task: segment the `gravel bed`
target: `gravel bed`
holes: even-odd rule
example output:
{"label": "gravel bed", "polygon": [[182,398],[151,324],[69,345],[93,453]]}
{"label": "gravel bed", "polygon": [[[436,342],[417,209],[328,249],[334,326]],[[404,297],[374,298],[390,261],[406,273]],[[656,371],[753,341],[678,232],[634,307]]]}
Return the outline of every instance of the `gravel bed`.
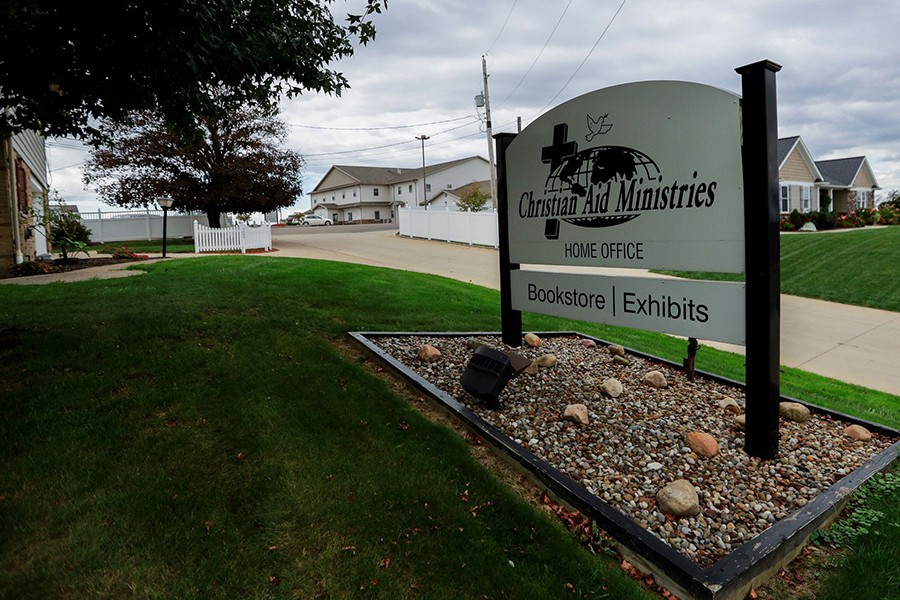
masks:
{"label": "gravel bed", "polygon": [[[576,336],[543,338],[541,348],[509,349],[496,337],[392,336],[371,338],[375,344],[437,387],[452,396],[524,448],[546,461],[704,568],[804,505],[824,490],[896,441],[876,433],[870,442],[856,442],[842,433],[847,424],[817,413],[804,423],[780,419],[780,457],[770,462],[752,458],[743,451],[744,433],[735,426],[735,415],[719,406],[724,397],[734,399],[742,411],[746,401],[742,390],[698,376],[692,382],[678,369],[629,354],[628,365],[615,363],[607,347],[586,348]],[[501,410],[490,410],[458,384],[465,366],[480,342],[499,350],[511,350],[534,361],[547,353],[557,356],[557,364],[514,377],[500,396]],[[673,518],[657,510],[656,494],[664,485],[680,478],[690,481],[698,492],[702,512],[694,517]],[[719,452],[710,458],[702,458],[686,445],[685,434],[694,431],[706,432],[718,440]],[[585,426],[562,419],[569,404],[585,404],[590,420]],[[642,383],[644,375],[653,369],[664,373],[669,386],[661,390]],[[624,392],[616,399],[599,391],[606,378],[615,378],[623,384]],[[440,350],[440,359],[429,363],[418,359],[417,350],[426,343]]]}

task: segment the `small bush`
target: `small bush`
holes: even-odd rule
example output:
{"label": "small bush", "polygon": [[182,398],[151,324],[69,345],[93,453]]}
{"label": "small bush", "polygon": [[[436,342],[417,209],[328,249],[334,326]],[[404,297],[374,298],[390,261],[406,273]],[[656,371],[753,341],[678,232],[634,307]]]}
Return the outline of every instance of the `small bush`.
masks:
{"label": "small bush", "polygon": [[12,274],[17,277],[45,274],[53,272],[54,268],[53,264],[45,261],[27,261],[20,264],[14,265],[11,270]]}
{"label": "small bush", "polygon": [[122,245],[124,246],[115,247],[111,249],[110,253],[112,258],[119,259],[137,259],[138,257],[135,253],[131,251],[127,245]]}
{"label": "small bush", "polygon": [[780,218],[779,227],[780,231],[793,231],[797,229],[797,228],[789,218],[784,216]]}
{"label": "small bush", "polygon": [[836,212],[831,211],[822,211],[817,213],[814,221],[818,230],[826,230],[835,229],[837,225],[837,221],[838,217]]}
{"label": "small bush", "polygon": [[863,218],[858,215],[854,210],[844,215],[838,216],[837,225],[838,228],[857,228],[866,226]]}
{"label": "small bush", "polygon": [[882,204],[879,208],[880,219],[879,223],[883,225],[896,225],[900,224],[900,210],[888,204]]}
{"label": "small bush", "polygon": [[804,219],[800,212],[796,208],[789,214],[788,218],[794,229],[800,229],[804,223]]}

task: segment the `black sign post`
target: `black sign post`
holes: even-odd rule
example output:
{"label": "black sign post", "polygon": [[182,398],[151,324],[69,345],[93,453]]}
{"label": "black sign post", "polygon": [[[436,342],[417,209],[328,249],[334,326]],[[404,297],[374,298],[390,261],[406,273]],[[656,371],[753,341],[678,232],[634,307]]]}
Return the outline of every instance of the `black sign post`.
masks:
{"label": "black sign post", "polygon": [[777,154],[776,74],[782,67],[770,61],[761,61],[735,69],[742,76],[742,154],[744,187],[746,302],[746,413],[745,450],[749,455],[765,459],[772,459],[778,456],[780,381],[780,300],[779,189]]}
{"label": "black sign post", "polygon": [[497,195],[499,256],[500,280],[501,314],[501,330],[503,343],[510,347],[519,347],[522,343],[522,320],[521,311],[512,309],[511,271],[519,269],[519,264],[510,263],[509,238],[509,225],[507,189],[507,175],[506,150],[515,138],[517,134],[505,133],[495,134],[497,157]]}

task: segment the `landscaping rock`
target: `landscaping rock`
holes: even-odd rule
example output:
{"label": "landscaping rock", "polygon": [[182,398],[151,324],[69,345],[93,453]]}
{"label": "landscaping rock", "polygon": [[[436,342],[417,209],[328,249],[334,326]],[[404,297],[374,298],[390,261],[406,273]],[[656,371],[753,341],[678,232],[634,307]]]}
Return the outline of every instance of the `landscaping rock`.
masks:
{"label": "landscaping rock", "polygon": [[624,356],[620,356],[616,355],[617,356],[613,356],[612,362],[619,365],[624,366],[628,366],[632,363],[628,358]]}
{"label": "landscaping rock", "polygon": [[609,345],[608,348],[609,353],[614,356],[619,356],[624,357],[626,354],[624,347],[620,345]]}
{"label": "landscaping rock", "polygon": [[801,231],[809,231],[813,232],[817,231],[817,229],[814,223],[810,221],[808,221],[798,230]]}
{"label": "landscaping rock", "polygon": [[467,348],[471,350],[476,350],[482,346],[486,346],[490,347],[490,344],[486,343],[485,341],[478,338],[467,338],[465,342]]}
{"label": "landscaping rock", "polygon": [[779,412],[780,416],[786,419],[797,422],[805,422],[811,417],[810,412],[808,408],[801,404],[793,402],[781,402],[779,405]]}
{"label": "landscaping rock", "polygon": [[601,391],[605,394],[613,398],[618,398],[623,392],[623,386],[621,382],[614,378],[607,378],[601,385]]}
{"label": "landscaping rock", "polygon": [[718,404],[719,408],[727,412],[734,414],[741,414],[741,409],[737,401],[730,397],[725,396],[720,400]]}
{"label": "landscaping rock", "polygon": [[734,417],[733,423],[736,429],[741,430],[739,431],[744,431],[746,427],[746,415],[742,414]]}
{"label": "landscaping rock", "polygon": [[656,497],[659,510],[664,513],[678,517],[684,517],[693,516],[699,514],[700,508],[698,495],[692,484],[686,480],[681,479],[669,483],[658,492]]}
{"label": "landscaping rock", "polygon": [[707,433],[698,431],[693,431],[686,434],[685,439],[688,447],[700,457],[709,458],[717,454],[719,450],[719,444],[715,437]]}
{"label": "landscaping rock", "polygon": [[533,375],[538,374],[540,368],[536,361],[532,361],[522,372],[526,374]]}
{"label": "landscaping rock", "polygon": [[533,362],[542,367],[552,367],[556,365],[558,361],[557,356],[553,354],[545,354]]}
{"label": "landscaping rock", "polygon": [[589,419],[587,409],[584,404],[573,404],[567,406],[563,416],[564,420],[583,425],[587,425],[589,423]]}
{"label": "landscaping rock", "polygon": [[668,385],[666,378],[662,372],[654,370],[649,372],[644,376],[643,381],[646,384],[656,388],[666,388]]}
{"label": "landscaping rock", "polygon": [[843,430],[844,435],[858,441],[867,442],[871,440],[873,436],[870,431],[861,425],[854,424],[847,427]]}
{"label": "landscaping rock", "polygon": [[594,340],[590,339],[582,339],[580,342],[583,347],[588,348],[596,348],[597,344]]}
{"label": "landscaping rock", "polygon": [[435,362],[441,358],[441,352],[433,346],[429,344],[425,344],[419,348],[417,353],[418,359],[424,362]]}
{"label": "landscaping rock", "polygon": [[537,348],[541,346],[542,342],[539,336],[533,333],[527,333],[524,337],[525,344],[531,347]]}

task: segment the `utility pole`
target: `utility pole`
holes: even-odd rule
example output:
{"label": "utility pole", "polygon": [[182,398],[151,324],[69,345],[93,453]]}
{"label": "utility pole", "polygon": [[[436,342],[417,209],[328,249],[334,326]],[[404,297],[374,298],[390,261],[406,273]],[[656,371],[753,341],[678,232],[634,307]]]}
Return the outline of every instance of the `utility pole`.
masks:
{"label": "utility pole", "polygon": [[427,195],[426,174],[425,169],[426,165],[425,160],[425,141],[431,138],[423,134],[424,135],[419,136],[415,136],[417,140],[421,140],[422,148],[422,170],[423,192],[423,203],[427,203]]}
{"label": "utility pole", "polygon": [[490,168],[492,200],[494,207],[497,207],[498,198],[497,191],[497,180],[494,151],[494,143],[492,131],[491,111],[490,106],[488,86],[488,75],[486,62],[486,58],[483,54],[482,58],[483,72],[483,97],[485,110],[487,138]]}

